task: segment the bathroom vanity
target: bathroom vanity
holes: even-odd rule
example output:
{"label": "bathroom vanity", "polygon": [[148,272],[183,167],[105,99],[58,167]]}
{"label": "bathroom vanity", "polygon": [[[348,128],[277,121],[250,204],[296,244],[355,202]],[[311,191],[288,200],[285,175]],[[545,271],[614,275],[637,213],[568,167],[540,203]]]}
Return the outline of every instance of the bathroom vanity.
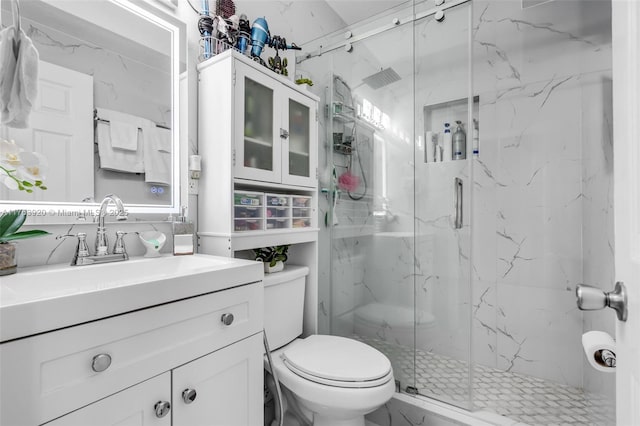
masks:
{"label": "bathroom vanity", "polygon": [[26,268],[3,280],[0,289],[0,367],[2,374],[0,394],[0,424],[7,425],[143,425],[262,425],[263,353],[263,314],[262,265],[256,262],[202,255],[172,256],[82,267],[56,266]]}

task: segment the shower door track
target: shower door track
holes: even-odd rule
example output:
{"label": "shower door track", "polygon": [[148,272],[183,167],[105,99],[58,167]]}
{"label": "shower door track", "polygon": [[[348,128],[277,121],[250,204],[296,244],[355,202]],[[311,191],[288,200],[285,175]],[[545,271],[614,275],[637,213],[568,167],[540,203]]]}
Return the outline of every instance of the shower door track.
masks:
{"label": "shower door track", "polygon": [[345,40],[317,50],[296,58],[296,63],[299,64],[307,60],[346,46],[355,42],[360,41],[395,28],[402,23],[413,22],[435,14],[439,11],[443,11],[471,1],[472,0],[454,0],[442,5],[414,15],[413,17],[409,16],[402,19],[394,20],[394,22],[379,27],[359,35],[352,36]]}

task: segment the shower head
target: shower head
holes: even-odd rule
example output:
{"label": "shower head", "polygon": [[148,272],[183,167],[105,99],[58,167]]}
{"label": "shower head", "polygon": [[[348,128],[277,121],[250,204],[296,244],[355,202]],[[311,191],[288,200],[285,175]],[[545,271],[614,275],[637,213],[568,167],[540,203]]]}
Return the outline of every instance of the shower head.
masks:
{"label": "shower head", "polygon": [[377,90],[383,87],[400,80],[401,79],[395,70],[390,67],[364,78],[362,81],[369,86],[375,90]]}

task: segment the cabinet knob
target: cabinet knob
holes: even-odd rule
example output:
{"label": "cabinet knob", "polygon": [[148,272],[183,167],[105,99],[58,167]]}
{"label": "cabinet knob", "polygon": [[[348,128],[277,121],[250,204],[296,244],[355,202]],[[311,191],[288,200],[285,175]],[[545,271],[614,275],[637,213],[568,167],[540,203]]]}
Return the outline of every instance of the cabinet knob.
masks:
{"label": "cabinet knob", "polygon": [[289,133],[286,129],[282,129],[281,127],[280,132],[280,137],[283,139],[287,139],[289,137]]}
{"label": "cabinet knob", "polygon": [[221,316],[221,321],[224,325],[228,326],[232,324],[234,320],[234,315],[231,313],[226,313]]}
{"label": "cabinet knob", "polygon": [[95,372],[102,372],[109,368],[111,364],[112,360],[111,356],[107,354],[100,354],[93,357],[92,362],[92,370]]}
{"label": "cabinet knob", "polygon": [[171,404],[167,401],[158,401],[154,406],[156,417],[161,418],[167,415],[169,412],[171,408]]}
{"label": "cabinet knob", "polygon": [[196,399],[197,393],[195,389],[185,389],[182,393],[182,398],[185,404],[189,404],[193,402]]}

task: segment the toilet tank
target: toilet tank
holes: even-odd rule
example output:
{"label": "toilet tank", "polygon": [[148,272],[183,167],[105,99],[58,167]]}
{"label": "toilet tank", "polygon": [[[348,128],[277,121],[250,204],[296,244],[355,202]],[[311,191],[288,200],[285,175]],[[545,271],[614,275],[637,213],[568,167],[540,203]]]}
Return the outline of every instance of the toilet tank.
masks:
{"label": "toilet tank", "polygon": [[309,273],[309,268],[305,266],[285,265],[284,271],[273,273],[265,273],[263,282],[264,286],[264,327],[270,350],[272,351],[283,346],[302,334],[306,277]]}

